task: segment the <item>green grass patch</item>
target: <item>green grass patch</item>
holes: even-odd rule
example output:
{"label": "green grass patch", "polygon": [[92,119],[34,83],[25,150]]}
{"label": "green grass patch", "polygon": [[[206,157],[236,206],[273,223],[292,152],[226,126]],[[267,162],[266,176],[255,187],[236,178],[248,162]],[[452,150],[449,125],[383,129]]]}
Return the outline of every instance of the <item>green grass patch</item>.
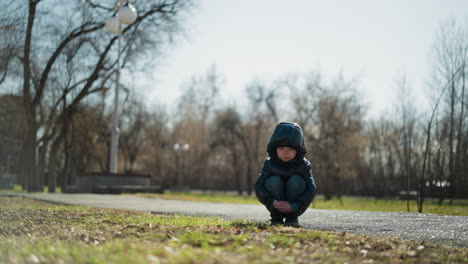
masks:
{"label": "green grass patch", "polygon": [[37,201],[21,198],[0,197],[0,263],[240,263],[466,263],[468,259],[468,249],[406,241],[390,238],[378,238],[345,233],[323,232],[298,228],[270,226],[264,223],[249,221],[229,221],[213,217],[193,217],[155,214],[126,210],[102,209],[74,206],[59,206]]}
{"label": "green grass patch", "polygon": [[0,189],[0,192],[4,192],[2,193],[8,192],[12,192],[17,193],[26,192],[26,191],[22,189],[21,185],[13,185],[13,188],[9,189]]}
{"label": "green grass patch", "polygon": [[[407,207],[407,201],[394,199],[381,199],[366,197],[358,197],[344,196],[341,200],[336,198],[327,201],[322,195],[318,195],[311,207],[318,209],[341,210],[376,211],[399,212],[408,212]],[[214,194],[206,194],[183,192],[166,192],[163,194],[136,194],[138,195],[153,198],[211,202],[246,204],[260,204],[255,196],[249,196]],[[447,201],[440,205],[436,200],[427,199],[423,206],[423,212],[427,213],[447,215],[457,215],[468,216],[468,200],[454,200],[452,205]],[[410,203],[410,212],[418,212],[417,202],[413,199]]]}
{"label": "green grass patch", "polygon": [[[27,192],[27,191],[23,189],[21,185],[16,185],[18,184],[14,185],[13,184],[13,188],[7,189],[0,189],[0,193],[7,193],[5,192],[12,193],[23,193]],[[61,193],[61,187],[57,185],[55,193]],[[48,187],[46,186],[43,187],[43,192],[48,192]]]}
{"label": "green grass patch", "polygon": [[199,201],[208,202],[228,203],[245,204],[259,204],[258,200],[253,196],[249,196],[221,194],[205,194],[201,193],[179,192],[165,191],[164,194],[142,193],[136,195],[143,196],[153,198],[157,198],[171,200]]}
{"label": "green grass patch", "polygon": [[[382,211],[393,212],[408,212],[407,207],[407,201],[394,199],[383,199],[360,197],[351,197],[347,196],[343,197],[341,202],[339,199],[326,200],[323,196],[318,196],[312,207],[319,209],[346,210]],[[449,215],[461,215],[468,216],[468,200],[454,200],[453,204],[450,204],[446,201],[440,205],[435,200],[427,199],[423,205],[423,212],[427,213]],[[409,202],[410,212],[418,212],[417,202],[414,199]]]}

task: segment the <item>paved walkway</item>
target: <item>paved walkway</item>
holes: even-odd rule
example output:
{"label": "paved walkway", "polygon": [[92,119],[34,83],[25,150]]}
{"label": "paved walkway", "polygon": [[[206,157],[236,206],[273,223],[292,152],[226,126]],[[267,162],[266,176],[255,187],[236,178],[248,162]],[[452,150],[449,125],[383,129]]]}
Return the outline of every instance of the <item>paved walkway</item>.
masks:
{"label": "paved walkway", "polygon": [[[375,236],[394,237],[405,239],[447,244],[462,247],[468,247],[468,216],[449,216],[429,214],[382,212],[309,209],[299,218],[301,226],[310,229],[355,233]],[[196,216],[215,216],[232,220],[241,219],[245,220],[264,221],[269,220],[269,215],[266,209],[261,205],[249,205],[203,202],[196,202],[158,199],[148,198],[129,195],[72,194],[22,193],[5,193],[0,195],[8,195],[21,196],[61,204],[89,206],[94,207],[128,209],[145,211],[166,214],[178,214]]]}

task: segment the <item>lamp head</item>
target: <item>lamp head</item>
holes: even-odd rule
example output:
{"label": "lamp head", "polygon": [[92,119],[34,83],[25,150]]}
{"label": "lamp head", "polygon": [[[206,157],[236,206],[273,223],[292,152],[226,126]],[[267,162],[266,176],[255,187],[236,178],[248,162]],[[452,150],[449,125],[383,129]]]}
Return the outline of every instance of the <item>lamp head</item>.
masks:
{"label": "lamp head", "polygon": [[127,5],[120,7],[120,8],[117,15],[118,16],[121,23],[124,24],[129,24],[127,25],[133,24],[136,20],[138,16],[137,12],[135,8],[131,3],[127,3]]}

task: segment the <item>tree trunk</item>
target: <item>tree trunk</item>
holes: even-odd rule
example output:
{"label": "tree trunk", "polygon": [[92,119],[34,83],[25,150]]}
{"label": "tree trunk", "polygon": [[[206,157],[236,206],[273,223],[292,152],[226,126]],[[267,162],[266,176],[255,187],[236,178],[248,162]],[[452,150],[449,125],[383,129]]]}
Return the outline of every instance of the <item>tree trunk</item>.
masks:
{"label": "tree trunk", "polygon": [[455,187],[454,162],[454,150],[453,152],[454,144],[454,140],[455,110],[455,87],[454,80],[452,80],[451,90],[450,93],[450,118],[449,123],[450,121],[449,132],[449,171],[448,180],[450,184],[449,193],[450,200],[450,204],[452,204],[455,194]]}
{"label": "tree trunk", "polygon": [[44,139],[42,142],[42,144],[40,148],[39,146],[38,161],[38,171],[37,173],[40,184],[41,185],[45,185],[46,177],[46,169],[45,171],[46,163],[46,158],[47,150],[49,145],[49,141],[48,139]]}
{"label": "tree trunk", "polygon": [[[57,155],[59,151],[60,145],[62,141],[62,136],[59,136],[53,141],[50,152],[49,156],[48,169],[48,190],[51,194],[52,193],[56,192],[57,176]],[[62,186],[62,188],[62,193],[64,190]]]}
{"label": "tree trunk", "polygon": [[37,141],[35,124],[29,125],[27,138],[22,147],[21,154],[21,164],[19,168],[19,174],[22,181],[22,187],[29,192],[34,192],[41,191],[41,187],[37,176],[36,151],[36,147]]}
{"label": "tree trunk", "polygon": [[232,161],[232,165],[233,179],[235,183],[238,194],[238,195],[242,195],[242,189],[241,178],[239,177],[238,166],[238,156],[235,148],[234,145],[230,145],[229,148],[231,153]]}
{"label": "tree trunk", "polygon": [[250,159],[247,164],[247,172],[246,170],[247,176],[247,194],[248,196],[252,195],[253,191],[253,179],[251,166],[252,162]]}
{"label": "tree trunk", "polygon": [[36,107],[33,103],[30,88],[31,75],[30,66],[30,57],[32,33],[34,23],[37,1],[29,1],[29,12],[24,44],[23,65],[23,104],[26,115],[26,119],[28,124],[28,130],[27,137],[22,147],[21,154],[21,161],[22,163],[19,169],[19,173],[23,188],[30,192],[35,191],[39,191],[39,185],[36,173],[36,155],[37,133],[36,111],[35,110]]}
{"label": "tree trunk", "polygon": [[[462,138],[463,130],[462,132],[464,115],[465,105],[464,101],[465,97],[465,64],[463,64],[463,69],[461,73],[462,75],[462,89],[460,99],[461,97],[460,110],[460,116],[458,121],[457,136],[455,152],[454,178],[454,185],[452,190],[454,198],[457,194],[457,190],[460,184],[461,176],[462,178],[463,171],[461,167],[462,153],[462,147],[463,143]],[[451,204],[453,201],[451,199]]]}
{"label": "tree trunk", "polygon": [[240,139],[243,146],[245,150],[247,164],[246,173],[246,178],[245,176],[247,187],[247,194],[250,196],[253,192],[253,178],[251,174],[252,169],[252,152],[250,147],[245,137],[238,131],[234,131],[235,136]]}

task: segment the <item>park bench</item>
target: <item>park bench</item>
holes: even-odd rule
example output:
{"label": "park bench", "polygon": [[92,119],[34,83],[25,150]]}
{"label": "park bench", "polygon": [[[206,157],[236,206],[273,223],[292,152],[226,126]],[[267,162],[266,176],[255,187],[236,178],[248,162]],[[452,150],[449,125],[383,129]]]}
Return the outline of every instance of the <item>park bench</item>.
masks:
{"label": "park bench", "polygon": [[94,193],[121,194],[119,193],[163,193],[164,190],[160,187],[159,186],[147,185],[97,185],[93,190]]}
{"label": "park bench", "polygon": [[7,174],[4,174],[0,175],[0,189],[13,189],[14,185],[14,181],[13,176]]}
{"label": "park bench", "polygon": [[75,185],[67,187],[66,192],[81,193],[119,194],[124,193],[162,193],[165,191],[161,187],[150,183],[151,175],[139,174],[122,174],[100,173],[87,173],[89,174],[78,175],[77,180]]}
{"label": "park bench", "polygon": [[418,198],[419,194],[419,192],[417,191],[400,191],[399,194],[399,199],[402,200],[416,200]]}

